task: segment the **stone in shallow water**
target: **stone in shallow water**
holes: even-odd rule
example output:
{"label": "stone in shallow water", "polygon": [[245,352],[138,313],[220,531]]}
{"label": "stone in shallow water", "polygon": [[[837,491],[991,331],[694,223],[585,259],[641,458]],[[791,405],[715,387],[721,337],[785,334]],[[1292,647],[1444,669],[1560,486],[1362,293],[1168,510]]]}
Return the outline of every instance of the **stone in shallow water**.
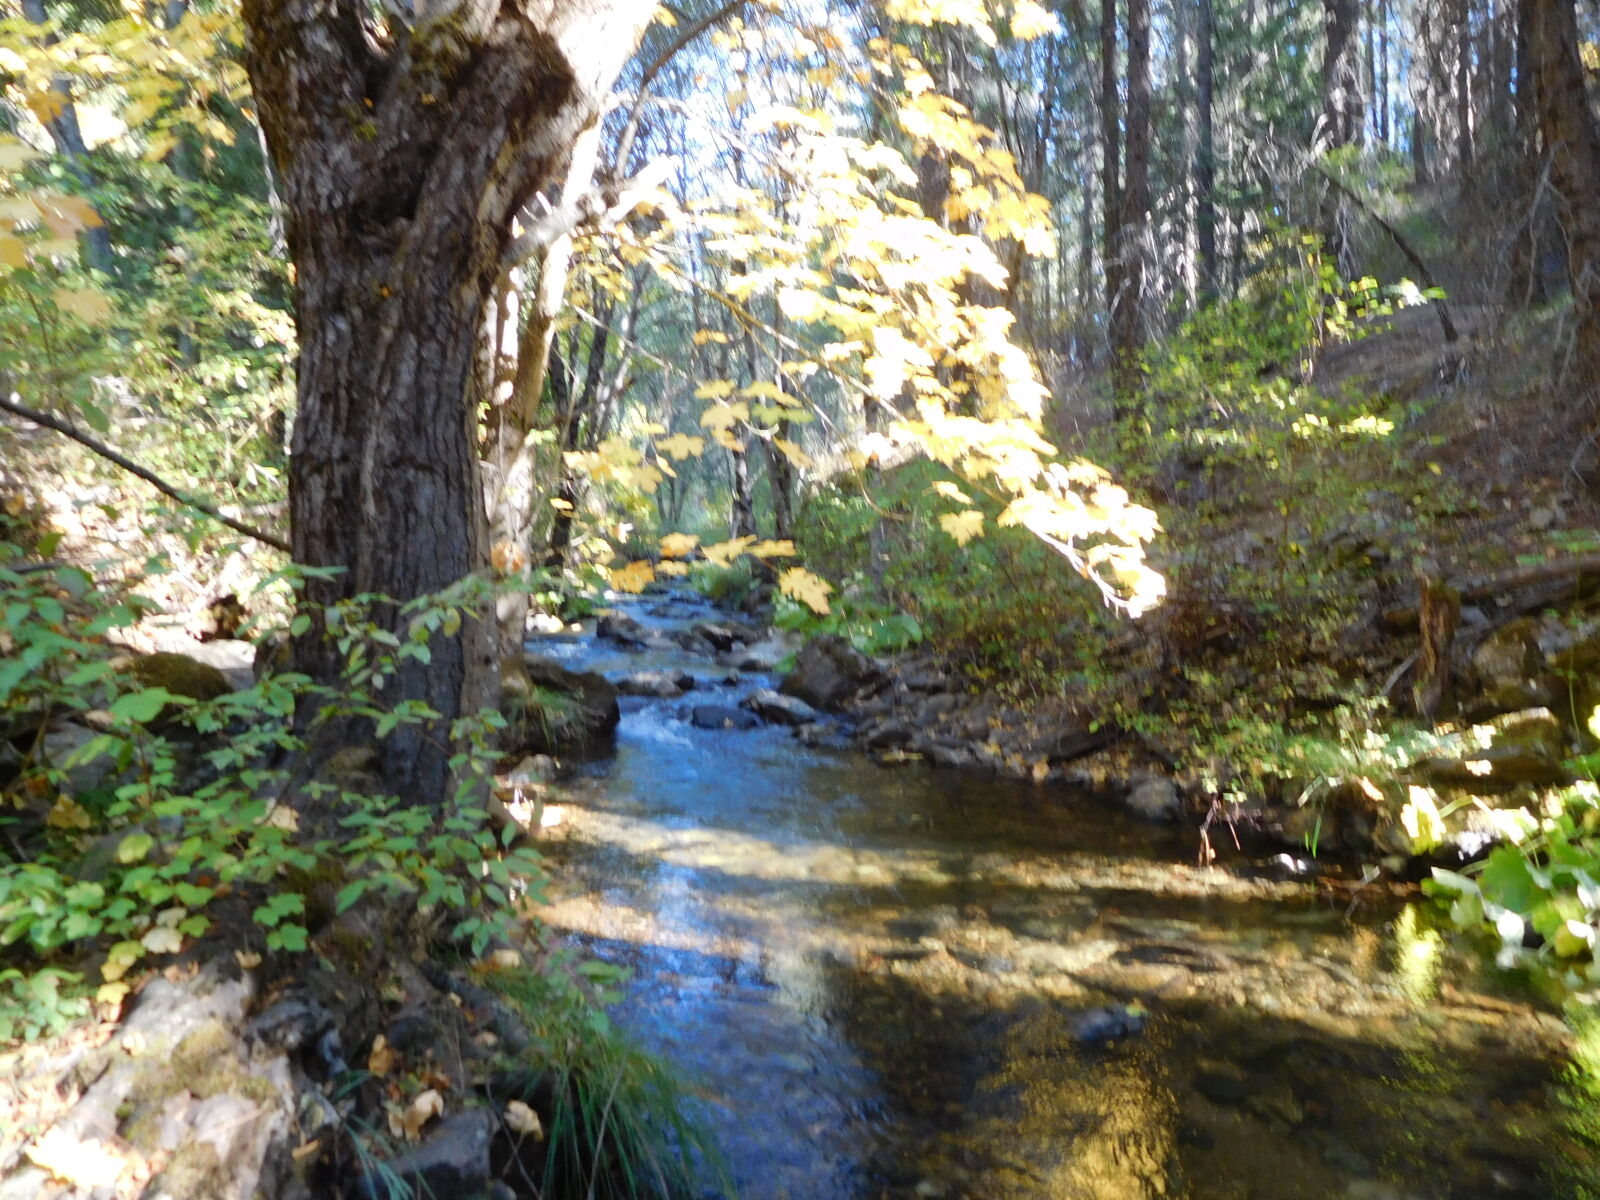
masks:
{"label": "stone in shallow water", "polygon": [[1072,1024],[1072,1037],[1081,1044],[1100,1044],[1133,1036],[1143,1031],[1149,1014],[1137,1005],[1113,1005],[1089,1010],[1079,1015]]}
{"label": "stone in shallow water", "polygon": [[762,724],[761,720],[753,714],[744,710],[720,705],[699,705],[692,708],[689,722],[697,728],[708,730],[747,730],[756,728]]}

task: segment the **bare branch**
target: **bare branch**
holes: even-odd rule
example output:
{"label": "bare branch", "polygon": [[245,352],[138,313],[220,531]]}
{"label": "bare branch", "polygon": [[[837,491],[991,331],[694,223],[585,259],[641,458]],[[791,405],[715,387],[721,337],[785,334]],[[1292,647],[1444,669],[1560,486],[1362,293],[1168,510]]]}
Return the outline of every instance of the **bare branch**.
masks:
{"label": "bare branch", "polygon": [[183,505],[205,514],[243,535],[288,553],[292,550],[287,541],[228,516],[214,506],[172,486],[150,471],[127,458],[97,439],[76,429],[65,421],[0,396],[0,409],[57,432],[83,445],[95,453],[155,487],[159,491]]}

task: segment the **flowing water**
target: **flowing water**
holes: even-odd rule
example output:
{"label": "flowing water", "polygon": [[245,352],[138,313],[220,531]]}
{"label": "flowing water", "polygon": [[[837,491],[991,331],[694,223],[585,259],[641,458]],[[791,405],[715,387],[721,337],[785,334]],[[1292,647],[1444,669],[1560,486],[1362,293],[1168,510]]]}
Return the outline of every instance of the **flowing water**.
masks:
{"label": "flowing water", "polygon": [[[546,919],[602,958],[632,969],[616,1019],[696,1082],[742,1197],[835,1200],[857,1197],[1107,1200],[1165,1197],[1354,1200],[1600,1197],[1599,1117],[1563,1079],[1561,1024],[1443,935],[1426,906],[1382,891],[1279,878],[1248,861],[1198,868],[1194,833],[1145,826],[1084,796],[913,765],[885,768],[848,749],[809,749],[783,728],[702,731],[685,720],[690,704],[732,704],[766,679],[731,682],[713,660],[658,646],[634,653],[587,636],[541,640],[533,649],[611,676],[666,667],[695,673],[698,686],[681,700],[626,700],[614,754],[585,765],[573,782]],[[627,611],[662,632],[717,615],[683,594],[628,602]],[[1143,1027],[1114,1040],[1096,1038],[1099,1017],[1123,1018],[1130,1003],[1149,1011]]]}

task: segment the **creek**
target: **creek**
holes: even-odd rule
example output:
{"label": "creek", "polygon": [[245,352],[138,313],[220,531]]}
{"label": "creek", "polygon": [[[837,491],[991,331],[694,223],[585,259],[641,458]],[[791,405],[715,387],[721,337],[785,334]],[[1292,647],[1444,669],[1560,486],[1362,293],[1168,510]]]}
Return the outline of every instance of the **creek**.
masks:
{"label": "creek", "polygon": [[[594,955],[632,971],[614,1017],[693,1082],[744,1197],[837,1200],[853,1197],[1128,1200],[1146,1197],[1385,1200],[1600,1196],[1600,1115],[1582,1105],[1566,1075],[1562,1022],[1440,928],[1430,905],[1413,894],[1325,878],[1291,878],[1244,857],[1199,867],[1195,831],[1145,825],[1085,795],[912,764],[884,768],[851,748],[810,748],[784,727],[702,730],[686,719],[692,704],[729,705],[771,681],[659,643],[634,652],[588,634],[539,638],[530,649],[614,678],[641,670],[687,670],[697,685],[680,700],[625,698],[614,752],[580,765],[570,785],[544,921]],[[718,614],[688,593],[624,599],[617,607],[664,634]]]}

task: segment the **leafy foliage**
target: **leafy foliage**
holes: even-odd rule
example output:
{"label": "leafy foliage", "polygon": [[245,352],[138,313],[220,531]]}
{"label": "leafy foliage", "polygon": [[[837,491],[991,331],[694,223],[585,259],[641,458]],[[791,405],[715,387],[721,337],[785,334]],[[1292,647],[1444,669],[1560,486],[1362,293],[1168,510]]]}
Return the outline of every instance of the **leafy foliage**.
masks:
{"label": "leafy foliage", "polygon": [[[385,703],[383,685],[407,659],[427,660],[429,639],[483,602],[479,584],[468,580],[450,593],[401,605],[412,634],[400,641],[365,614],[381,598],[364,596],[324,615],[348,668],[339,689],[320,688],[293,674],[267,675],[250,688],[200,702],[121,671],[109,637],[149,609],[136,595],[107,594],[76,567],[24,574],[0,562],[0,719],[9,739],[24,746],[20,771],[4,788],[27,836],[28,856],[0,866],[0,948],[25,946],[44,962],[93,956],[102,982],[97,998],[112,1004],[128,990],[123,977],[146,956],[171,954],[210,926],[215,903],[231,895],[249,900],[266,949],[294,952],[308,946],[312,913],[307,899],[322,883],[338,884],[333,908],[343,910],[371,892],[454,915],[453,933],[479,949],[516,919],[511,904],[542,876],[536,854],[495,842],[484,806],[498,714],[473,715],[456,723],[458,792],[450,806],[413,807],[363,789],[361,775],[299,778],[301,754],[323,729],[354,716],[370,719],[378,740],[431,716],[414,702]],[[58,761],[50,752],[49,729],[70,716],[98,731]],[[315,714],[298,735],[292,722],[298,708]],[[322,814],[334,814],[331,831],[320,837]],[[303,812],[316,815],[302,834]]]}

